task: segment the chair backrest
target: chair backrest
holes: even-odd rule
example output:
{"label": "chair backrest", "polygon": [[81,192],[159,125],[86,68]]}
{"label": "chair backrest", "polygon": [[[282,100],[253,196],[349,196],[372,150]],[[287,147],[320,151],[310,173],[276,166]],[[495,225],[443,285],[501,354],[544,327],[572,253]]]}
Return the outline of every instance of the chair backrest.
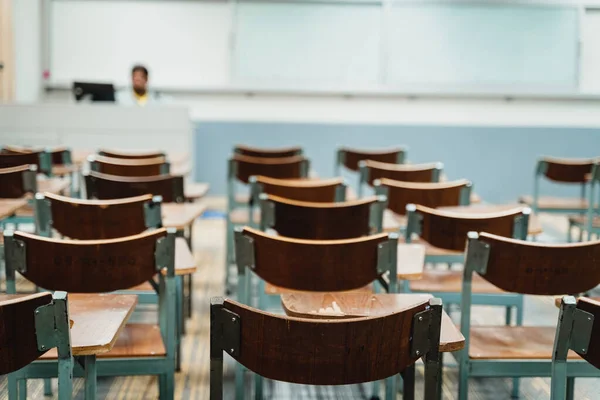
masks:
{"label": "chair backrest", "polygon": [[282,198],[277,196],[262,194],[260,198],[261,218],[261,230],[273,229],[283,236],[305,239],[318,240],[329,240],[354,238],[381,231],[386,199],[382,196],[350,201],[334,203],[322,203],[304,202]]}
{"label": "chair backrest", "polygon": [[336,175],[340,175],[340,168],[343,164],[349,170],[359,172],[359,162],[365,160],[371,160],[384,163],[395,164],[401,164],[405,162],[406,151],[407,151],[405,147],[395,147],[379,150],[370,150],[342,147],[337,150],[335,170]]}
{"label": "chair backrest", "polygon": [[425,400],[436,399],[439,380],[434,371],[439,367],[437,360],[441,325],[442,307],[440,299],[425,299],[403,310],[383,316],[337,320],[303,319],[272,314],[249,307],[233,301],[215,297],[211,301],[211,355],[210,400],[222,400],[223,350],[250,370],[266,378],[288,382],[313,385],[339,385],[375,381],[399,374],[422,357],[427,364],[426,373]]}
{"label": "chair backrest", "polygon": [[309,160],[302,156],[296,156],[281,158],[260,158],[234,154],[229,161],[229,167],[228,176],[230,183],[236,179],[243,183],[248,184],[251,176],[263,176],[281,179],[293,179],[304,178],[308,176],[309,166]]}
{"label": "chair backrest", "polygon": [[88,160],[91,170],[109,175],[135,177],[151,176],[155,176],[163,174],[168,174],[170,170],[170,165],[166,160],[164,156],[144,159],[120,159],[96,155],[88,156]]}
{"label": "chair backrest", "polygon": [[183,176],[168,175],[168,174],[145,177],[127,177],[104,174],[93,171],[84,175],[86,186],[86,191],[88,199],[99,199],[103,200],[133,197],[149,194],[162,197],[163,202],[175,202],[180,203],[185,201],[184,186],[184,180]]}
{"label": "chair backrest", "polygon": [[432,163],[412,164],[399,164],[385,163],[369,160],[359,161],[359,167],[361,175],[361,184],[366,184],[373,186],[375,180],[386,178],[393,180],[407,182],[438,182],[443,169],[443,163],[439,162]]}
{"label": "chair backrest", "polygon": [[78,293],[99,293],[131,288],[152,279],[155,274],[165,269],[168,276],[172,277],[174,272],[174,257],[175,229],[160,229],[147,231],[137,235],[108,240],[59,240],[21,232],[5,231],[4,236],[7,285],[7,292],[14,292],[14,276],[16,271],[40,287],[50,290],[59,290]]}
{"label": "chair backrest", "polygon": [[111,149],[99,149],[97,152],[98,155],[108,157],[122,159],[145,159],[161,157],[166,157],[165,153],[157,150],[145,151],[131,151]]}
{"label": "chair backrest", "polygon": [[0,375],[4,375],[18,370],[28,365],[52,348],[57,347],[59,359],[66,359],[71,357],[69,322],[67,299],[67,292],[55,292],[53,296],[50,292],[42,292],[9,299],[0,302],[0,363]]}
{"label": "chair backrest", "polygon": [[37,190],[37,165],[22,165],[14,167],[0,168],[0,198],[19,198],[24,196],[29,193],[35,193]]}
{"label": "chair backrest", "polygon": [[[47,153],[49,156],[42,154],[41,157],[41,162],[46,162],[45,168],[48,169],[53,165],[70,165],[73,163],[72,158],[72,153],[70,148],[65,146],[48,147],[44,149],[38,147],[34,147],[11,145],[3,145],[2,151],[7,154],[26,154],[34,152],[40,153],[43,152]],[[47,174],[48,171],[41,171]]]}
{"label": "chair backrest", "polygon": [[567,358],[569,350],[573,350],[584,359],[597,368],[600,368],[600,302],[584,297],[577,299],[572,296],[564,296],[561,301],[561,305],[554,343],[551,388],[551,399],[556,400],[567,398]]}
{"label": "chair backrest", "polygon": [[8,149],[10,150],[4,150],[0,152],[0,168],[4,168],[15,167],[25,165],[36,165],[38,173],[51,174],[51,166],[52,166],[50,154],[48,152],[41,150],[35,150],[18,152]]}
{"label": "chair backrest", "polygon": [[56,229],[60,234],[72,239],[88,240],[97,239],[110,239],[139,234],[149,228],[158,228],[162,227],[161,206],[162,200],[160,196],[145,195],[136,197],[112,200],[87,200],[77,199],[46,193],[37,193],[35,197],[35,214],[36,232],[42,236],[51,237],[52,228]]}
{"label": "chair backrest", "polygon": [[424,240],[432,245],[443,249],[460,251],[464,250],[467,234],[472,231],[483,231],[506,237],[512,237],[520,239],[526,239],[528,232],[528,224],[531,211],[528,207],[518,207],[504,211],[491,213],[473,214],[456,213],[449,211],[438,210],[418,205],[410,204],[407,208],[407,227],[405,233],[407,243],[411,241],[413,234],[417,234]]}
{"label": "chair backrest", "polygon": [[246,156],[264,158],[283,158],[295,156],[299,156],[303,155],[303,149],[299,146],[293,146],[281,148],[262,148],[254,147],[243,145],[236,145],[233,150],[234,154]]}
{"label": "chair backrest", "polygon": [[270,178],[262,176],[254,176],[250,178],[251,190],[251,199],[254,204],[258,204],[259,196],[263,193],[293,200],[311,202],[320,202],[327,203],[345,200],[347,187],[342,178],[320,179],[282,179]]}
{"label": "chair backrest", "polygon": [[449,182],[431,183],[416,183],[395,181],[385,178],[374,182],[375,188],[375,192],[379,195],[385,195],[388,199],[388,209],[399,215],[405,215],[407,204],[417,204],[432,208],[451,206],[466,205],[470,204],[470,198],[472,187],[471,181],[463,179]]}
{"label": "chair backrest", "polygon": [[595,206],[597,202],[596,198],[598,187],[600,187],[600,161],[598,161],[593,164],[589,177],[589,182],[588,203],[586,225],[587,223],[587,239],[590,240],[592,239],[594,219],[598,211],[597,207]]}
{"label": "chair backrest", "polygon": [[586,175],[590,173],[595,162],[597,162],[597,159],[574,159],[547,157],[543,157],[538,161],[536,169],[536,176],[543,176],[552,181],[564,183],[586,183],[587,179]]}
{"label": "chair backrest", "polygon": [[395,291],[397,276],[397,234],[381,234],[342,240],[305,240],[271,235],[245,226],[245,228],[236,228],[235,237],[236,262],[240,274],[245,274],[245,268],[249,268],[268,283],[295,290],[318,291],[345,291],[360,288],[376,280],[381,280],[384,274],[389,271],[389,291]]}

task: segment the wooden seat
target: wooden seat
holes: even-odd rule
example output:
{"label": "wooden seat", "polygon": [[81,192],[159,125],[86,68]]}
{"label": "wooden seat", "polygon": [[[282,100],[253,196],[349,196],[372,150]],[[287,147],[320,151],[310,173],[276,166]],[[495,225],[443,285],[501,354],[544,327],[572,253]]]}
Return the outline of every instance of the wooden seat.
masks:
{"label": "wooden seat", "polygon": [[[568,219],[571,224],[584,225],[588,225],[588,223],[589,219],[585,216],[584,216],[573,215],[568,217]],[[591,226],[594,228],[600,228],[600,216],[595,216],[592,218],[592,222]]]}
{"label": "wooden seat", "polygon": [[155,176],[163,174],[168,174],[170,170],[170,165],[164,156],[149,158],[122,159],[95,155],[87,158],[90,164],[91,170],[105,174],[119,176],[137,177],[150,176]]}
{"label": "wooden seat", "polygon": [[[510,326],[472,326],[470,332],[470,338],[469,357],[475,360],[490,360],[494,359],[505,360],[524,360],[537,359],[552,360],[553,347],[556,331],[556,327]],[[569,359],[581,359],[578,355],[571,351],[569,354]]]}
{"label": "wooden seat", "polygon": [[88,199],[99,199],[103,200],[118,199],[129,197],[134,197],[149,194],[161,196],[164,202],[185,202],[184,181],[183,176],[174,176],[166,174],[154,176],[136,177],[127,177],[103,174],[91,170],[88,174],[84,174]]}
{"label": "wooden seat", "polygon": [[261,158],[281,158],[297,156],[301,156],[303,153],[303,149],[299,146],[294,146],[278,148],[261,148],[238,144],[233,149],[234,154],[238,154],[244,156],[254,157]]}
{"label": "wooden seat", "polygon": [[[211,390],[214,400],[223,398],[222,386],[223,374],[223,350],[246,368],[265,378],[295,383],[314,385],[331,385],[352,384],[383,379],[404,372],[404,391],[414,390],[413,365],[417,359],[424,357],[427,364],[426,375],[425,400],[437,399],[439,379],[439,342],[442,310],[440,300],[423,300],[405,309],[385,316],[354,318],[334,321],[319,319],[303,319],[276,315],[253,309],[238,303],[214,297],[211,301],[211,321],[224,321],[211,325]],[[422,334],[412,327],[419,322],[419,316],[431,321]],[[426,354],[410,345],[425,339]],[[394,380],[390,380],[390,392],[395,394]],[[233,341],[228,338],[239,338],[234,348]],[[235,322],[229,323],[233,315]]]}
{"label": "wooden seat", "polygon": [[258,226],[260,223],[261,214],[259,209],[253,210],[253,220],[251,223],[249,220],[249,214],[248,210],[242,209],[234,209],[229,215],[230,220],[232,224],[237,225],[247,225]]}
{"label": "wooden seat", "polygon": [[21,165],[17,166],[4,168],[0,168],[0,198],[20,198],[37,191],[37,181],[36,177],[37,171],[37,166],[33,165]]}
{"label": "wooden seat", "polygon": [[[549,197],[551,196],[542,196],[538,198],[537,207],[541,210],[580,210],[583,212],[587,210],[588,204],[587,200],[579,198]],[[529,195],[519,197],[519,202],[534,207],[534,202],[533,197]]]}
{"label": "wooden seat", "polygon": [[[162,357],[166,356],[166,350],[161,336],[160,329],[158,325],[128,323],[123,329],[113,347],[110,351],[103,353],[97,355],[98,359],[117,358]],[[39,358],[45,360],[53,360],[57,358],[57,351],[50,351]]]}
{"label": "wooden seat", "polygon": [[343,166],[352,171],[359,172],[359,162],[365,160],[370,160],[383,163],[394,164],[400,164],[404,163],[407,149],[404,147],[393,147],[386,149],[376,150],[360,149],[345,147],[343,147],[337,150],[337,161],[335,174],[339,176],[340,174],[340,167]]}
{"label": "wooden seat", "polygon": [[272,228],[283,236],[306,239],[319,240],[354,238],[381,231],[381,223],[384,205],[384,199],[375,197],[345,202],[331,203],[316,203],[291,200],[272,195],[262,194],[260,200],[262,225],[264,229]]}
{"label": "wooden seat", "polygon": [[[429,293],[427,292],[438,293],[460,293],[462,290],[462,283],[463,271],[451,270],[435,270],[427,269],[423,271],[422,279],[410,281],[410,291]],[[477,275],[474,275],[472,285],[472,293],[481,293],[498,294],[505,293],[504,291],[489,283],[489,282]]]}

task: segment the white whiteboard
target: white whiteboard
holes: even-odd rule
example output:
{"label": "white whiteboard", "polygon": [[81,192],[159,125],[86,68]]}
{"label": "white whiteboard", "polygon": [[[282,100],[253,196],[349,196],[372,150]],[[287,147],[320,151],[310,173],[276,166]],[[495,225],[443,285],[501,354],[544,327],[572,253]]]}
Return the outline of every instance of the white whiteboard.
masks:
{"label": "white whiteboard", "polygon": [[248,83],[275,86],[282,84],[312,83],[319,85],[333,85],[348,84],[355,87],[377,83],[379,78],[382,9],[380,4],[336,4],[281,2],[242,2],[237,5],[235,25],[235,41],[233,79],[236,83]]}
{"label": "white whiteboard", "polygon": [[586,11],[583,27],[582,62],[581,90],[585,92],[600,93],[600,9],[591,9]]}
{"label": "white whiteboard", "polygon": [[74,80],[108,81],[120,85],[129,84],[131,67],[137,63],[146,64],[150,70],[150,83],[154,86],[164,88],[186,88],[227,83],[229,79],[229,39],[231,23],[231,15],[228,4],[222,1],[155,1],[115,0],[55,1],[48,2],[51,6],[50,27],[50,78],[52,84],[69,84]]}
{"label": "white whiteboard", "polygon": [[577,56],[579,35],[578,10],[574,7],[528,6],[518,5],[457,3],[453,4],[410,4],[396,2],[392,7],[388,22],[389,31],[386,69],[388,81],[396,86],[409,85],[439,88],[450,87],[466,88],[479,87],[487,88],[507,87],[527,89],[537,88],[550,89],[577,89]]}

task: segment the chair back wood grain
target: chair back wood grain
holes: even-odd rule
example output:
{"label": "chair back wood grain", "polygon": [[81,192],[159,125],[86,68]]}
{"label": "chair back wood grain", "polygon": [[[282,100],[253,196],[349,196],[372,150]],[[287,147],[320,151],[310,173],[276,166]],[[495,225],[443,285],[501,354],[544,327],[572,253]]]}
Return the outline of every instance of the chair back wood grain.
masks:
{"label": "chair back wood grain", "polygon": [[593,324],[589,344],[587,348],[587,351],[584,355],[579,349],[573,348],[580,356],[595,367],[600,369],[600,302],[586,297],[580,297],[577,302],[577,308],[590,314],[593,316]]}
{"label": "chair back wood grain", "polygon": [[164,156],[144,159],[122,159],[100,156],[90,156],[88,159],[92,170],[98,172],[110,175],[134,177],[155,176],[168,173],[169,169],[169,165]]}
{"label": "chair back wood grain", "polygon": [[88,172],[90,173],[84,175],[86,186],[86,191],[88,199],[98,199],[103,200],[116,199],[139,196],[149,194],[157,196],[161,196],[164,202],[175,202],[179,203],[185,201],[184,186],[184,181],[183,176],[170,175],[166,174],[146,177],[126,177],[104,174],[93,171]]}
{"label": "chair back wood grain", "polygon": [[37,167],[34,165],[22,165],[14,167],[0,168],[0,198],[20,198],[30,193],[35,193],[37,189],[36,174],[37,176]]}
{"label": "chair back wood grain", "polygon": [[417,302],[413,306],[384,316],[337,320],[303,319],[272,314],[252,308],[230,300],[224,300],[223,308],[240,318],[240,342],[239,352],[232,357],[250,370],[266,378],[292,383],[314,385],[332,385],[353,384],[380,380],[402,372],[419,358],[411,353],[413,322],[416,314],[425,311],[428,306],[428,301]]}
{"label": "chair back wood grain", "polygon": [[[291,200],[276,196],[262,194],[261,199],[261,215],[265,224],[265,228],[271,228],[277,231],[280,235],[295,238],[317,240],[329,240],[354,238],[374,233],[375,229],[372,223],[371,210],[378,202],[378,197],[373,197],[350,201],[334,203],[316,203]],[[269,216],[273,217],[269,222]]]}
{"label": "chair back wood grain", "polygon": [[345,291],[363,287],[377,279],[380,275],[377,270],[378,260],[378,245],[388,242],[388,233],[343,240],[306,240],[270,235],[245,226],[236,236],[236,248],[241,245],[240,241],[247,238],[252,239],[254,246],[254,272],[263,279],[271,284],[295,290],[318,291]]}
{"label": "chair back wood grain", "polygon": [[[465,249],[467,234],[472,231],[479,232],[486,232],[505,237],[512,238],[516,233],[520,235],[524,231],[517,226],[520,218],[525,218],[524,211],[529,216],[530,210],[526,207],[515,207],[514,209],[492,213],[474,214],[455,213],[450,211],[437,210],[419,205],[410,205],[406,208],[414,210],[421,222],[420,237],[433,246],[448,250],[461,251]],[[527,231],[525,227],[525,237],[518,237],[525,240]]]}
{"label": "chair back wood grain", "polygon": [[234,177],[241,182],[248,184],[251,176],[263,176],[281,179],[295,179],[308,177],[309,160],[302,156],[295,156],[283,158],[262,158],[245,156],[235,154],[230,161],[233,170],[232,172]]}
{"label": "chair back wood grain", "polygon": [[[251,177],[251,184],[261,186],[258,192],[294,200],[308,202],[331,203],[336,201],[337,194],[341,186],[345,186],[342,178],[322,179],[278,179],[261,176]],[[257,193],[253,193],[253,198],[257,198]]]}
{"label": "chair back wood grain", "polygon": [[[89,200],[77,199],[46,193],[36,195],[36,203],[45,202],[49,208],[43,211],[48,213],[52,226],[62,235],[72,239],[86,240],[101,239],[110,239],[139,234],[148,228],[146,221],[146,208],[160,207],[160,203],[154,202],[152,195],[144,195],[136,197],[112,200]],[[43,213],[40,205],[36,210],[36,217]],[[160,220],[158,224],[152,228],[160,228]]]}
{"label": "chair back wood grain", "polygon": [[[388,196],[388,209],[399,215],[405,215],[407,204],[417,204],[432,208],[461,205],[461,200],[465,190],[470,192],[471,184],[468,180],[463,179],[454,181],[437,183],[414,183],[397,181],[384,178],[375,182],[376,193]],[[467,200],[468,205],[468,195]]]}
{"label": "chair back wood grain", "polygon": [[5,251],[7,263],[7,276],[10,270],[18,271],[26,278],[44,289],[80,293],[99,293],[132,288],[151,279],[158,272],[156,254],[158,239],[167,237],[167,229],[161,228],[156,230],[147,231],[137,235],[107,240],[63,240],[48,238],[22,232],[5,232]]}
{"label": "chair back wood grain", "polygon": [[262,148],[254,147],[243,145],[236,145],[234,148],[234,154],[238,154],[244,156],[263,158],[284,158],[296,156],[301,156],[303,153],[303,149],[299,146],[294,146],[279,148]]}
{"label": "chair back wood grain", "polygon": [[[473,263],[477,266],[484,266],[485,272],[480,275],[499,288],[509,292],[534,295],[557,295],[570,294],[574,295],[585,292],[600,284],[600,269],[597,264],[600,259],[600,241],[563,244],[540,243],[508,238],[487,233],[481,233],[470,239],[467,249],[467,263]],[[478,250],[475,246],[489,247],[489,253],[486,264],[481,261],[481,252],[477,255]]]}
{"label": "chair back wood grain", "polygon": [[360,168],[365,167],[366,182],[371,186],[373,186],[374,181],[385,178],[398,181],[409,182],[436,182],[443,168],[443,163],[408,164],[397,164],[385,163],[369,160],[359,162]]}
{"label": "chair back wood grain", "polygon": [[97,152],[98,155],[108,157],[120,159],[128,159],[132,160],[137,159],[148,159],[160,157],[166,157],[165,153],[157,150],[153,151],[131,151],[112,149],[99,149]]}
{"label": "chair back wood grain", "polygon": [[35,312],[37,308],[51,303],[53,298],[51,293],[46,292],[44,293],[38,293],[16,299],[0,301],[0,375],[4,375],[19,370],[34,361],[46,352],[38,350],[35,319]]}
{"label": "chair back wood grain", "polygon": [[404,147],[395,147],[383,150],[364,150],[352,148],[340,148],[338,151],[338,158],[346,168],[352,171],[359,171],[359,162],[365,160],[370,160],[384,163],[395,164],[400,164],[404,162],[404,157],[406,150]]}
{"label": "chair back wood grain", "polygon": [[539,161],[538,170],[540,172],[547,178],[552,181],[564,183],[585,183],[587,180],[587,176],[591,171],[596,159],[569,159],[548,157],[544,157]]}
{"label": "chair back wood grain", "polygon": [[40,157],[42,153],[41,151],[33,151],[27,153],[5,152],[0,152],[0,168],[4,168],[15,167],[25,165],[34,165],[38,168],[38,172],[44,172],[40,170],[41,166],[41,161]]}

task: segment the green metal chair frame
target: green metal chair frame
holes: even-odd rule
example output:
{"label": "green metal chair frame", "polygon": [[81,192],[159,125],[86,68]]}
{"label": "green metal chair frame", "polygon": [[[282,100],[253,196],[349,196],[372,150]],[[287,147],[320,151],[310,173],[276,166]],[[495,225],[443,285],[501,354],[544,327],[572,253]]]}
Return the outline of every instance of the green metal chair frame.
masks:
{"label": "green metal chair frame", "polygon": [[572,230],[574,226],[580,230],[580,238],[583,238],[583,231],[587,231],[587,240],[591,240],[593,233],[597,236],[600,235],[600,226],[594,226],[594,220],[598,212],[598,208],[594,207],[596,200],[596,193],[600,184],[600,162],[597,162],[593,165],[589,182],[588,201],[588,206],[585,219],[582,224],[573,218],[569,218],[569,225],[567,238],[568,242],[572,242]]}
{"label": "green metal chair frame", "polygon": [[[74,376],[86,376],[86,398],[95,399],[97,376],[159,375],[159,392],[161,400],[173,399],[176,345],[176,286],[174,270],[176,229],[161,229],[135,236],[103,241],[94,240],[88,241],[64,241],[39,237],[23,233],[8,231],[4,232],[7,286],[7,293],[16,293],[15,272],[18,271],[36,285],[52,290],[60,290],[62,283],[55,287],[47,287],[51,283],[37,281],[29,275],[30,260],[25,242],[14,237],[26,237],[30,240],[49,242],[54,246],[62,246],[71,242],[88,249],[91,255],[98,247],[118,245],[138,239],[142,240],[149,236],[157,236],[153,252],[142,256],[154,259],[156,272],[159,277],[158,290],[158,318],[161,334],[167,355],[148,358],[104,358],[97,361],[95,356],[85,356],[75,367],[82,364],[85,368],[85,372],[78,368],[73,369]],[[49,378],[57,377],[56,368],[57,362],[52,360],[39,360],[29,365],[27,369],[15,373],[13,379],[19,380]],[[91,292],[81,280],[76,291],[84,293]],[[26,384],[21,384],[19,394],[21,398],[26,398]],[[103,292],[109,292],[118,289],[127,289],[128,287],[107,289],[110,284],[100,284],[106,288]],[[69,253],[63,256],[70,257]]]}
{"label": "green metal chair frame", "polygon": [[[468,377],[512,377],[515,384],[519,377],[551,377],[553,368],[551,359],[529,360],[474,360],[469,358],[472,294],[471,290],[473,273],[477,273],[487,281],[503,290],[515,293],[535,295],[558,295],[564,293],[578,293],[587,291],[600,283],[600,276],[596,264],[600,250],[600,241],[571,244],[540,244],[483,233],[470,232],[467,236],[466,257],[463,279],[460,332],[465,336],[465,348],[455,354],[459,363],[459,400],[466,400],[468,396]],[[573,399],[574,377],[600,377],[598,369],[584,361],[569,361],[566,371],[568,382],[568,399]],[[540,256],[544,253],[548,254],[539,266]],[[513,397],[519,396],[513,385]],[[555,340],[555,352],[557,348]]]}
{"label": "green metal chair frame", "polygon": [[[50,349],[57,348],[58,364],[54,374],[58,376],[59,400],[71,400],[73,387],[72,376],[74,362],[71,350],[70,337],[70,326],[66,292],[57,291],[53,294],[47,293],[39,293],[17,299],[0,302],[0,319],[6,332],[11,332],[19,338],[13,337],[9,334],[0,336],[2,342],[3,356],[8,358],[0,362],[0,375],[8,374],[8,391],[10,400],[16,400],[19,395],[24,396],[25,382],[16,378],[28,370],[28,365]],[[21,347],[27,344],[27,348]]]}

